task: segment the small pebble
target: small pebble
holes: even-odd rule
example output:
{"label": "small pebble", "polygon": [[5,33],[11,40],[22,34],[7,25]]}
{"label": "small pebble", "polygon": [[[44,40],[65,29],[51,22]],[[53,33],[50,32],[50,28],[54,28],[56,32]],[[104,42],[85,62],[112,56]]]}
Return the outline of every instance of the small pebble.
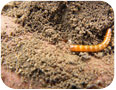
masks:
{"label": "small pebble", "polygon": [[99,52],[94,54],[96,56],[94,57],[100,58],[104,56],[104,53],[103,52]]}
{"label": "small pebble", "polygon": [[78,55],[80,55],[82,60],[85,61],[85,60],[89,60],[90,58],[89,54],[86,52],[80,52],[80,54]]}

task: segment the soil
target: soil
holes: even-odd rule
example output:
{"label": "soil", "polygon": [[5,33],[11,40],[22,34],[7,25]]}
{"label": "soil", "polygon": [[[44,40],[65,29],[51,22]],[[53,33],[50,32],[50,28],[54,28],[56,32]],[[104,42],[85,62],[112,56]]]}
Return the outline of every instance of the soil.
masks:
{"label": "soil", "polygon": [[[107,86],[112,82],[114,74],[114,25],[113,27],[114,21],[114,13],[111,7],[105,2],[100,1],[92,2],[88,1],[84,2],[80,1],[74,2],[63,1],[57,2],[51,1],[41,2],[43,1],[33,2],[26,2],[17,1],[11,2],[5,5],[2,10],[2,22],[1,41],[2,43],[1,48],[2,66],[2,78],[4,83],[8,86],[12,88],[33,88],[66,89],[73,88],[71,89],[84,88],[103,88]],[[70,44],[75,44],[92,45],[97,44],[103,41],[104,36],[108,28],[112,28],[112,36],[111,41],[107,48],[99,52],[72,52],[68,49]],[[12,81],[8,81],[10,77]],[[9,73],[11,76],[7,77]],[[19,84],[12,84],[17,83]]]}

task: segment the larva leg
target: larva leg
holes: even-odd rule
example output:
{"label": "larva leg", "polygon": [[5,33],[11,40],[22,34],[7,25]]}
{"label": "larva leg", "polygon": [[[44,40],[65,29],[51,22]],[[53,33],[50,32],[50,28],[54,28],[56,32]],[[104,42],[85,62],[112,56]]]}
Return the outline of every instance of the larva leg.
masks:
{"label": "larva leg", "polygon": [[111,28],[109,28],[109,30],[108,28],[105,36],[103,42],[97,45],[70,45],[70,49],[71,51],[80,52],[95,52],[100,51],[107,47],[108,43],[109,44],[111,37]]}

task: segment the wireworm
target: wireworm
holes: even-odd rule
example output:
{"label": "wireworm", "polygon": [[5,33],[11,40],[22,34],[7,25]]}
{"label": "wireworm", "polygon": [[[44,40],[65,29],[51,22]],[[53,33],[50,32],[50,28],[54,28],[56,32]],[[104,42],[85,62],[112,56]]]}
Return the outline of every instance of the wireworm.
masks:
{"label": "wireworm", "polygon": [[107,47],[110,41],[111,37],[111,30],[112,32],[111,28],[108,28],[105,36],[103,42],[99,43],[101,44],[95,45],[70,45],[70,50],[76,52],[97,52],[102,50]]}

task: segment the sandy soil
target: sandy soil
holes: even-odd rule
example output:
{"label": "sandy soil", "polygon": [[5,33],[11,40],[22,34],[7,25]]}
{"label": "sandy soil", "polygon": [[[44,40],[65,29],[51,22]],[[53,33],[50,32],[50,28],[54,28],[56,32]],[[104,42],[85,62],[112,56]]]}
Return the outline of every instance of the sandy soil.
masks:
{"label": "sandy soil", "polygon": [[[36,21],[34,22],[32,18],[31,24],[32,22],[32,27],[28,27],[27,24],[28,22],[30,25],[30,19],[25,17],[25,15],[21,16],[15,12],[9,14],[9,10],[10,11],[14,10],[13,7],[18,7],[20,8],[16,10],[23,10],[23,8],[24,7],[17,6],[21,4],[30,6],[32,4],[25,2],[22,3],[12,3],[5,6],[9,9],[3,9],[2,24],[2,30],[1,34],[2,42],[2,48],[1,52],[2,58],[2,79],[4,83],[8,86],[12,88],[103,88],[107,86],[112,82],[114,74],[114,62],[113,37],[114,37],[112,33],[112,37],[110,45],[104,50],[96,53],[78,52],[79,53],[70,52],[69,47],[70,43],[68,42],[69,40],[74,41],[76,41],[72,43],[77,43],[91,44],[95,44],[101,41],[103,37],[102,37],[105,33],[106,28],[111,27],[112,27],[113,30],[112,20],[105,19],[107,23],[103,23],[105,21],[98,21],[104,25],[98,26],[97,27],[98,22],[97,24],[93,23],[94,27],[90,27],[87,31],[83,31],[88,25],[85,24],[84,29],[80,29],[81,32],[77,33],[79,29],[72,27],[73,25],[69,23],[72,23],[67,21],[63,22],[62,20],[63,27],[62,25],[60,29],[60,24],[56,24],[57,22],[54,21],[56,21],[60,19],[58,18],[54,18],[58,16],[54,16],[57,10],[58,11],[59,11],[58,15],[63,12],[64,8],[56,9],[60,7],[59,6],[59,5],[63,6],[67,5],[67,10],[71,11],[69,12],[74,12],[72,8],[71,4],[77,5],[78,9],[77,12],[81,7],[79,3],[77,4],[73,3],[69,4],[65,2],[63,2],[59,4],[54,2],[49,4],[45,4],[50,8],[41,7],[39,7],[47,10],[51,10],[49,15],[53,15],[53,19],[49,18],[51,19],[42,18],[44,21],[40,20],[41,26],[39,23],[37,28],[33,30],[34,24],[36,27]],[[82,38],[85,32],[87,32],[91,29],[90,33],[95,32],[99,32],[99,34],[90,34],[89,38],[87,33],[87,37]],[[83,13],[85,13],[83,9],[81,9],[79,17],[80,18],[86,14]],[[29,16],[33,18],[38,13],[35,13]],[[82,41],[88,37],[88,41]],[[84,8],[85,6],[86,8],[86,4],[82,3]],[[96,28],[96,31],[91,31],[93,30],[92,28]],[[53,11],[50,7],[51,7],[54,6],[54,7]],[[67,31],[62,31],[61,29],[65,29]],[[105,5],[103,2],[100,6]],[[80,28],[82,28],[82,26],[81,26],[76,25]],[[46,25],[41,23],[46,23],[44,22],[48,23]],[[72,26],[68,27],[67,25],[69,24]],[[69,14],[65,13],[66,17]],[[37,21],[38,20],[42,17],[38,17]],[[51,21],[56,23],[52,23],[50,26]],[[74,32],[71,28],[75,29],[75,31]],[[63,37],[61,33],[61,31],[64,35]],[[44,4],[42,2],[40,6]],[[93,5],[95,3],[93,3],[89,5]],[[72,31],[68,31],[70,28]],[[80,21],[84,22],[83,19]],[[31,3],[34,5],[35,5],[35,3]],[[109,8],[106,4],[107,8],[108,9]],[[101,11],[104,10],[103,7]],[[95,41],[92,43],[93,39]],[[75,33],[76,33],[78,34],[76,36]],[[81,14],[82,12],[82,16],[80,16]],[[63,16],[63,18],[67,18],[65,17]],[[57,26],[57,28],[55,28],[56,25]],[[40,15],[39,11],[38,14]],[[102,17],[106,18],[105,16]],[[41,15],[44,16],[44,14]],[[55,25],[54,27],[52,25],[54,25]],[[58,36],[61,35],[61,37]],[[17,16],[12,16],[15,15]],[[21,18],[18,17],[20,16]],[[25,22],[26,24],[23,23]],[[20,24],[15,24],[18,23]]]}

